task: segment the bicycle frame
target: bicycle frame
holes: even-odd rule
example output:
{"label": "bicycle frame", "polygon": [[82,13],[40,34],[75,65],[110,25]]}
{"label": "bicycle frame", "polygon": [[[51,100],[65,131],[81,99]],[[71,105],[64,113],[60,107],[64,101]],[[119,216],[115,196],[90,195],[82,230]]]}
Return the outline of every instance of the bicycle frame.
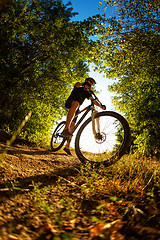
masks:
{"label": "bicycle frame", "polygon": [[78,113],[74,118],[74,119],[81,113],[85,111],[85,112],[79,120],[75,125],[72,130],[71,133],[73,133],[78,127],[86,116],[91,109],[91,106],[93,105],[90,105],[80,111]]}
{"label": "bicycle frame", "polygon": [[99,111],[95,110],[93,101],[92,104],[88,106],[80,111],[78,113],[74,118],[74,119],[81,113],[85,111],[85,112],[79,120],[74,127],[71,132],[72,133],[76,130],[81,123],[89,112],[90,111],[92,111],[91,115],[92,119],[92,126],[93,134],[95,135],[100,132],[99,122],[99,118],[96,118],[96,121],[97,131],[96,133],[95,120],[95,116],[98,112]]}

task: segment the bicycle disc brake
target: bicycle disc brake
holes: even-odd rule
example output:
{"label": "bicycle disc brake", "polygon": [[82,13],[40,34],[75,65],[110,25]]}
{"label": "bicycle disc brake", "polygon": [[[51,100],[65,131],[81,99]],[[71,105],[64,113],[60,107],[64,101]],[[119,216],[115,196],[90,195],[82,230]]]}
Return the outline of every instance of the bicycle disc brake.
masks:
{"label": "bicycle disc brake", "polygon": [[95,139],[96,143],[101,144],[106,141],[106,135],[103,131],[102,133],[96,133],[95,135]]}

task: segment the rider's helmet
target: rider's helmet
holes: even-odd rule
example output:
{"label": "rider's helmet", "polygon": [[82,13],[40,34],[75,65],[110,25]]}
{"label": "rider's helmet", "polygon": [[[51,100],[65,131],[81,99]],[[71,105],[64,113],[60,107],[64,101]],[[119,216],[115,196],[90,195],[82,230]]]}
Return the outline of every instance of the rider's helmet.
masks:
{"label": "rider's helmet", "polygon": [[92,85],[96,84],[96,81],[92,78],[88,77],[90,78],[86,78],[85,81],[85,83],[91,83]]}

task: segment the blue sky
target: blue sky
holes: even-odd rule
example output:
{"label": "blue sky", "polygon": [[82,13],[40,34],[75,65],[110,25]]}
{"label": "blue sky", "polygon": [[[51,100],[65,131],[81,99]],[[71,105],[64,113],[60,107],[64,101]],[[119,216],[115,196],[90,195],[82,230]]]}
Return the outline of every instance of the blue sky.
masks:
{"label": "blue sky", "polygon": [[[71,20],[76,21],[80,21],[97,14],[101,14],[105,13],[101,10],[101,7],[99,3],[101,1],[97,0],[71,0],[72,5],[73,9],[73,12],[77,12],[78,14]],[[94,72],[93,69],[93,67],[90,67],[90,73],[89,75],[95,79],[97,83],[96,86],[96,90],[100,91],[100,94],[97,96],[102,103],[106,105],[107,109],[105,110],[114,110],[114,108],[111,102],[111,94],[107,89],[109,84],[111,84],[111,80],[107,79],[104,74],[99,74],[98,72]],[[107,17],[115,15],[116,13],[115,9],[113,10],[107,10],[106,15],[107,13]],[[68,3],[68,0],[63,0],[64,5],[65,4]]]}
{"label": "blue sky", "polygon": [[[100,1],[98,0],[70,0],[72,4],[73,10],[73,12],[78,12],[79,14],[74,17],[73,20],[77,21],[82,20],[97,14],[103,14],[104,12],[103,10],[102,12],[102,7],[99,3]],[[115,8],[109,9],[108,8],[106,12],[108,17],[116,14],[116,12]],[[63,3],[68,3],[68,0],[63,0]],[[102,0],[101,0],[102,3],[104,1]]]}
{"label": "blue sky", "polygon": [[[94,15],[99,14],[101,14],[101,12],[102,11],[98,10],[99,6],[99,0],[71,0],[74,11],[74,12],[78,12],[80,14],[75,16],[77,17],[73,18],[73,20],[82,20]],[[64,4],[65,3],[69,2],[67,0],[63,0]]]}

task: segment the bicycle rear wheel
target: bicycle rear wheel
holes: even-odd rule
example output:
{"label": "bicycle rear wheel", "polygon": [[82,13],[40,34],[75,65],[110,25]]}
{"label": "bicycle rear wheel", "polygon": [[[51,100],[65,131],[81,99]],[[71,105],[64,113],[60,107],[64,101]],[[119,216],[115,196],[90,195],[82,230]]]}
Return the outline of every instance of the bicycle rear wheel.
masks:
{"label": "bicycle rear wheel", "polygon": [[52,135],[51,142],[51,150],[54,151],[58,151],[64,144],[66,140],[67,139],[64,139],[61,135],[62,132],[65,126],[66,122],[64,121],[60,123],[59,123],[54,131]]}
{"label": "bicycle rear wheel", "polygon": [[99,166],[102,162],[106,167],[112,164],[123,156],[127,149],[130,143],[130,130],[127,120],[119,114],[115,112],[109,111],[104,111],[106,112],[101,112],[96,115],[95,118],[99,118],[100,133],[94,136],[92,128],[92,121],[91,117],[85,121],[79,130],[76,137],[75,144],[75,150],[78,157],[82,163],[89,161]]}

